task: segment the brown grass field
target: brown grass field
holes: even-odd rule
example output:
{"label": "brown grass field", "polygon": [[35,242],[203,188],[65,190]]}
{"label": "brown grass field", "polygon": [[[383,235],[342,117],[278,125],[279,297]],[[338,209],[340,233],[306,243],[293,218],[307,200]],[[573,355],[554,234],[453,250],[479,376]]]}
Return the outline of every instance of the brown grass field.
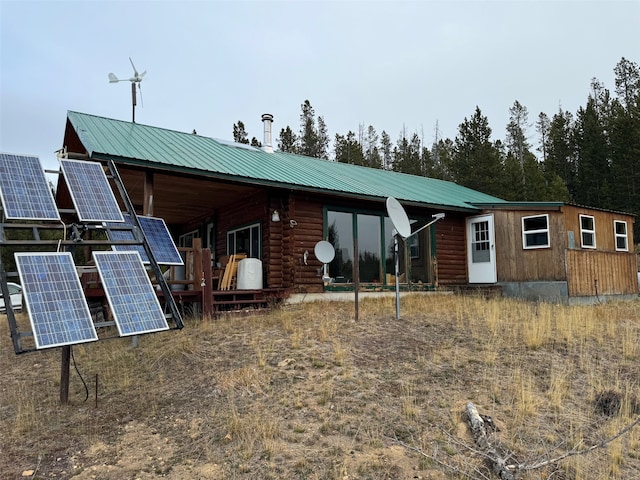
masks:
{"label": "brown grass field", "polygon": [[[394,298],[362,299],[356,323],[353,303],[317,302],[282,307],[261,315],[227,316],[216,319],[185,319],[185,329],[142,336],[134,349],[130,339],[116,339],[73,347],[76,366],[88,386],[88,401],[81,378],[72,367],[69,404],[59,404],[60,349],[14,355],[5,316],[0,316],[0,479],[9,479],[252,479],[494,479],[483,455],[474,444],[464,411],[469,400],[499,428],[491,437],[514,463],[527,465],[583,450],[610,438],[640,415],[640,301],[588,306],[564,306],[465,296],[437,295],[411,295],[402,299],[402,320],[396,320]],[[604,446],[522,474],[522,479],[640,479],[640,426]]]}

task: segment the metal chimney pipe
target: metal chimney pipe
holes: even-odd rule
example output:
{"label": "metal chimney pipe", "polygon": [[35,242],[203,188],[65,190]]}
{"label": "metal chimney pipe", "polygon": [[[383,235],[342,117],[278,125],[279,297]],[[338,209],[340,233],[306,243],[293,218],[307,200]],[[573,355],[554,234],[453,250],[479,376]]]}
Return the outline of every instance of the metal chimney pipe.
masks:
{"label": "metal chimney pipe", "polygon": [[264,151],[269,153],[273,153],[272,138],[272,129],[273,115],[267,113],[262,115],[262,121],[264,124],[264,132],[263,147],[262,147]]}

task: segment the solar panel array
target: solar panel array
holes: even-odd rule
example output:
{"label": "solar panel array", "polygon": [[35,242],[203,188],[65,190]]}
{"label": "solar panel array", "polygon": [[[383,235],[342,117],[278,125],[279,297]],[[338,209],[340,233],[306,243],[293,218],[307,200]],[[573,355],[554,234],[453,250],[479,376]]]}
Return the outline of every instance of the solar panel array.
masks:
{"label": "solar panel array", "polygon": [[23,288],[23,292],[37,349],[75,344],[98,340],[98,338],[70,251],[59,253],[52,252],[15,253],[16,263]]}
{"label": "solar panel array", "polygon": [[60,164],[74,204],[79,220],[85,222],[120,222],[124,221],[115,197],[109,184],[101,163],[66,159],[61,159]]}
{"label": "solar panel array", "polygon": [[[163,219],[159,218],[143,216],[138,216],[137,218],[148,244],[157,263],[165,265],[183,265],[184,263]],[[111,241],[131,241],[135,240],[134,233],[130,230],[109,230],[109,237]],[[114,245],[113,249],[117,251],[137,251],[140,255],[144,263],[149,263],[149,259],[142,245]],[[123,215],[125,224],[133,227],[134,223],[130,215],[125,213]],[[122,225],[112,223],[107,225],[111,227]]]}
{"label": "solar panel array", "polygon": [[0,153],[0,198],[7,219],[40,220],[60,220],[60,216],[40,162],[37,157],[31,156]]}
{"label": "solar panel array", "polygon": [[[35,343],[37,349],[69,345],[99,340],[71,252],[17,252],[15,258]],[[147,333],[170,329],[142,260],[149,261],[142,245],[130,245],[117,248],[128,251],[92,252],[111,311],[121,336]],[[27,220],[62,220],[38,157],[0,153],[0,197],[5,218]],[[60,164],[79,219],[84,222],[100,222],[112,226],[134,225],[130,214],[123,215],[100,163],[61,159]],[[182,265],[183,261],[162,218],[138,217],[142,232],[159,264]],[[108,230],[112,242],[120,240],[136,240],[130,227],[126,230]]]}
{"label": "solar panel array", "polygon": [[133,251],[127,252],[119,252],[95,251],[93,255],[113,316],[121,336],[132,335],[164,330],[169,328],[155,291],[138,253]]}

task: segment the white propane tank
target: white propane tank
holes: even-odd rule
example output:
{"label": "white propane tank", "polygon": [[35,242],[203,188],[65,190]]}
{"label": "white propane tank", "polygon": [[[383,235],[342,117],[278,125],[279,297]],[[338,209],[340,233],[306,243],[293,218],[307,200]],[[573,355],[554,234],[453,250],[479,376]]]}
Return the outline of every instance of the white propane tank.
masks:
{"label": "white propane tank", "polygon": [[237,290],[259,290],[263,288],[262,268],[262,264],[261,260],[254,258],[247,258],[242,260],[238,263],[237,276]]}

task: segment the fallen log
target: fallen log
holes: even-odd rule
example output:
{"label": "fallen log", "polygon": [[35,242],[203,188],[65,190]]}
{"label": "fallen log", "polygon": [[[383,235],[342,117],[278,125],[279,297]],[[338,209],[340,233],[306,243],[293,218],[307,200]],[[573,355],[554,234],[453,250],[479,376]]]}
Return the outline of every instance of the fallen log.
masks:
{"label": "fallen log", "polygon": [[485,426],[485,422],[472,402],[466,403],[466,411],[474,440],[476,444],[481,450],[491,465],[492,470],[501,480],[515,480],[516,477],[512,471],[515,467],[514,465],[507,465],[507,458],[504,458],[497,448],[491,442]]}

